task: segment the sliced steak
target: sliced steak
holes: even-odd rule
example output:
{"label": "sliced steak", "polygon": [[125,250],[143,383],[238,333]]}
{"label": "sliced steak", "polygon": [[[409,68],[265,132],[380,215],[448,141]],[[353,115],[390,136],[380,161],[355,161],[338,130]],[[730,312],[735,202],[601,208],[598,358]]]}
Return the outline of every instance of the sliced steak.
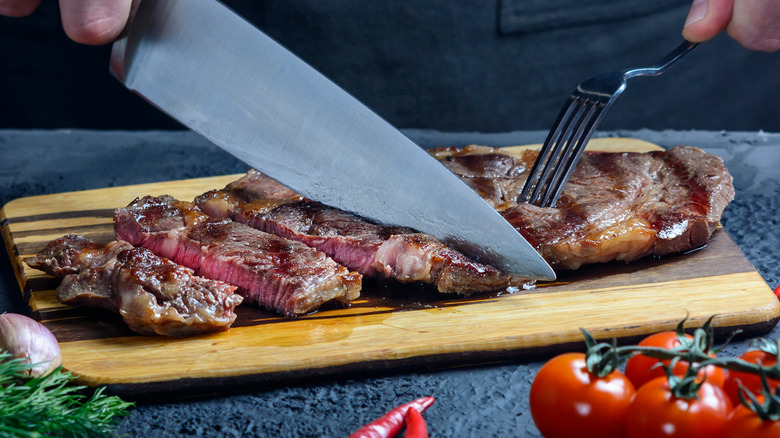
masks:
{"label": "sliced steak", "polygon": [[77,273],[87,266],[99,265],[115,262],[116,253],[127,248],[121,243],[116,243],[109,246],[98,244],[80,235],[68,235],[52,241],[36,255],[25,259],[26,263],[30,266],[58,278],[63,278],[69,274]]}
{"label": "sliced steak", "polygon": [[504,289],[511,285],[522,283],[522,279],[514,279],[489,266],[475,262],[459,252],[450,248],[429,235],[417,233],[407,228],[377,224],[352,214],[306,199],[257,171],[251,170],[244,177],[228,185],[225,189],[208,192],[198,197],[195,201],[203,211],[216,218],[229,218],[257,229],[302,242],[326,253],[336,261],[367,276],[391,278],[403,282],[422,282],[435,285],[440,292],[466,294]]}
{"label": "sliced steak", "polygon": [[732,179],[720,158],[693,147],[679,146],[666,151],[613,153],[587,152],[583,155],[555,208],[542,208],[515,202],[537,151],[527,151],[518,160],[496,149],[474,147],[459,149],[442,149],[434,151],[434,156],[462,178],[499,210],[504,217],[556,268],[575,269],[584,264],[614,260],[631,261],[650,255],[663,255],[695,249],[707,244],[725,209],[734,196]]}
{"label": "sliced steak", "polygon": [[463,148],[440,148],[432,151],[434,156],[488,202],[492,206],[500,211],[517,204],[516,200],[525,180],[524,174],[533,164],[535,154],[518,159],[498,149],[485,146],[471,145]]}
{"label": "sliced steak", "polygon": [[195,276],[193,270],[156,255],[146,248],[136,247],[119,253],[114,284],[119,310],[127,324],[135,331],[143,334],[142,328],[147,326],[147,320],[154,323],[152,327],[156,333],[178,336],[209,332],[227,329],[235,320],[234,308],[244,300],[240,295],[234,294],[236,287],[223,282]]}
{"label": "sliced steak", "polygon": [[237,291],[250,303],[256,303],[291,317],[306,314],[331,301],[347,303],[358,297],[361,286],[361,275],[338,264],[326,255],[299,242],[263,232],[237,222],[209,217],[192,203],[178,201],[169,196],[153,197],[148,196],[134,201],[126,208],[117,209],[114,216],[116,236],[135,245],[147,247],[156,253],[189,267],[204,277],[221,280],[239,287]]}
{"label": "sliced steak", "polygon": [[235,287],[225,283],[195,276],[192,270],[155,255],[148,249],[134,247],[125,241],[115,241],[102,246],[80,236],[68,235],[51,242],[36,256],[25,259],[26,263],[32,267],[62,278],[56,297],[59,301],[68,305],[98,307],[118,312],[131,330],[143,335],[189,336],[197,334],[227,330],[236,318],[234,309],[243,299],[234,293]]}

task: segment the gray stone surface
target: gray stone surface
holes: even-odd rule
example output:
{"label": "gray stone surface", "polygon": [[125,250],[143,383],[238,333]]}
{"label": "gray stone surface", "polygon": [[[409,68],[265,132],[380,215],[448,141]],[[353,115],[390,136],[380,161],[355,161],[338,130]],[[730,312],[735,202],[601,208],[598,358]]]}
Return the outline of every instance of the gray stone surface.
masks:
{"label": "gray stone surface", "polygon": [[[539,359],[494,365],[406,372],[309,382],[234,395],[220,395],[187,401],[149,403],[138,406],[120,425],[119,434],[130,437],[342,437],[396,405],[423,395],[434,395],[438,400],[425,414],[432,437],[539,436],[528,411],[528,391],[534,375],[542,363]],[[191,133],[175,131],[134,132],[102,131],[0,131],[0,206],[17,197],[48,193],[240,172],[247,167]],[[724,158],[735,179],[737,198],[727,210],[722,223],[772,289],[780,284],[780,201],[780,173],[780,134],[642,130],[602,134],[636,137],[665,146],[684,144],[699,146]],[[477,143],[499,146],[541,142],[545,134],[539,131],[494,134],[406,131],[422,147],[453,146]],[[0,251],[0,311],[26,312],[5,251]],[[747,339],[726,347],[727,354],[736,354],[745,348]],[[774,328],[767,336],[780,337],[780,329]]]}

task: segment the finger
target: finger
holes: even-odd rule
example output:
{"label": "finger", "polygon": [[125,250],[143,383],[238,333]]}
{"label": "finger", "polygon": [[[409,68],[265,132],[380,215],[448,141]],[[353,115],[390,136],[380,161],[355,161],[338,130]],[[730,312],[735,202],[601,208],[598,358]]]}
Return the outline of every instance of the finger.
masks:
{"label": "finger", "polygon": [[41,0],[0,0],[0,15],[11,17],[22,17],[31,14],[40,4]]}
{"label": "finger", "polygon": [[701,42],[709,40],[717,35],[726,28],[731,19],[734,2],[739,0],[694,0],[690,9],[683,31],[683,37],[689,41],[694,42]]}
{"label": "finger", "polygon": [[60,0],[60,5],[63,27],[67,35],[74,41],[85,44],[97,45],[111,42],[121,33],[127,21],[130,12],[131,0]]}
{"label": "finger", "polygon": [[727,28],[727,33],[745,47],[752,50],[771,52],[780,50],[780,6],[776,0],[735,0],[732,19]]}

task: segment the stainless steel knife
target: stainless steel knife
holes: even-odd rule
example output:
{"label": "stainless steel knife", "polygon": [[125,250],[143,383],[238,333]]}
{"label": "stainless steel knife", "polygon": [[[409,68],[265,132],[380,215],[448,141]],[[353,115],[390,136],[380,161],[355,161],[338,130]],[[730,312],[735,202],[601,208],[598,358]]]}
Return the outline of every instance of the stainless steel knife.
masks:
{"label": "stainless steel knife", "polygon": [[109,70],[126,86],[187,127],[262,172],[307,197],[382,223],[411,227],[434,236],[469,255],[512,274],[531,279],[552,280],[556,274],[527,241],[486,202],[434,158],[369,109],[217,0],[144,0],[134,5],[130,23],[121,38],[114,43]]}

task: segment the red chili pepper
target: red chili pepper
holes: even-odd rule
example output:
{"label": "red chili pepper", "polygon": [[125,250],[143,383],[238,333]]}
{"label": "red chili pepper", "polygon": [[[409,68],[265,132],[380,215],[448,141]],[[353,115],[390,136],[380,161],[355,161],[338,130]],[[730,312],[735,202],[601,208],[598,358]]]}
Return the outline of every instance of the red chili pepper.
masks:
{"label": "red chili pepper", "polygon": [[428,438],[428,433],[426,424],[421,414],[417,409],[410,407],[407,412],[406,419],[406,430],[404,438]]}
{"label": "red chili pepper", "polygon": [[424,397],[399,406],[386,413],[386,414],[374,421],[365,425],[353,433],[349,438],[391,438],[398,434],[405,424],[408,410],[413,407],[419,414],[429,407],[435,401],[435,397]]}
{"label": "red chili pepper", "polygon": [[780,286],[779,286],[775,289],[774,293],[777,298],[780,299]]}

